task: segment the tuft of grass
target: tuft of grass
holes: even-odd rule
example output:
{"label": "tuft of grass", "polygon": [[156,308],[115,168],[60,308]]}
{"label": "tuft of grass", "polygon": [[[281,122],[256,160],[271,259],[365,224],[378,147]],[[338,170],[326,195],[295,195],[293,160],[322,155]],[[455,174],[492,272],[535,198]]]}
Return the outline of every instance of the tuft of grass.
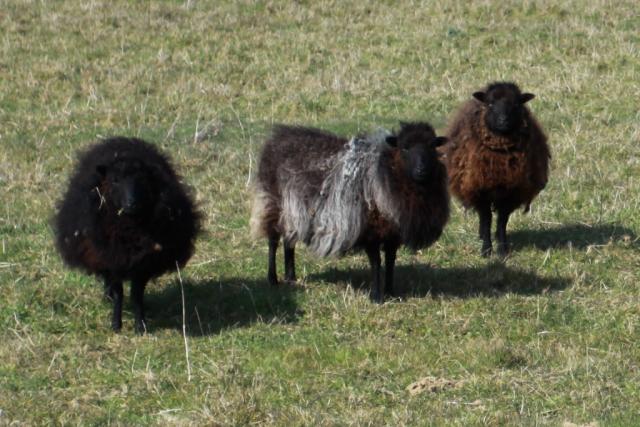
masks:
{"label": "tuft of grass", "polygon": [[[43,2],[1,1],[0,16],[0,417],[0,424],[241,425],[570,425],[636,425],[640,411],[639,216],[640,118],[637,107],[637,55],[639,18],[635,2],[493,2],[249,2],[104,2]],[[513,80],[537,96],[531,107],[549,135],[553,154],[551,179],[528,215],[515,214],[510,226],[514,252],[504,263],[479,258],[476,217],[454,203],[451,220],[441,239],[428,250],[400,253],[397,280],[401,298],[377,307],[367,299],[369,275],[366,259],[360,254],[337,260],[317,260],[301,248],[298,259],[299,284],[272,289],[266,285],[266,242],[252,241],[247,230],[252,178],[261,143],[273,122],[310,124],[348,135],[405,120],[426,119],[444,132],[449,115],[481,85],[500,79]],[[78,151],[99,138],[117,133],[151,139],[173,157],[185,180],[193,186],[206,219],[196,254],[183,273],[189,366],[185,357],[180,286],[176,275],[161,277],[147,291],[150,335],[134,336],[131,312],[124,314],[124,333],[115,336],[109,329],[108,312],[95,279],[65,269],[55,252],[49,222]],[[457,385],[411,395],[406,387],[426,377]]]}

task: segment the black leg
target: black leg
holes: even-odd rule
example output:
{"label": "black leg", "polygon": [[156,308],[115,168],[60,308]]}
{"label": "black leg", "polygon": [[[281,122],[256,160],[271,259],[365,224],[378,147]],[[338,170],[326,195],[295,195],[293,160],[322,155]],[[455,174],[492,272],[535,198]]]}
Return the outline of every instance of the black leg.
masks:
{"label": "black leg", "polygon": [[275,237],[269,237],[268,244],[269,244],[268,267],[268,281],[270,285],[275,286],[277,285],[276,260],[276,253],[278,245],[279,240],[279,236]]}
{"label": "black leg", "polygon": [[509,246],[507,238],[507,234],[506,229],[509,218],[511,211],[507,209],[502,208],[498,210],[496,232],[496,238],[498,242],[497,253],[502,257],[506,256],[509,252]]}
{"label": "black leg", "polygon": [[394,271],[396,258],[396,254],[398,246],[395,244],[385,244],[384,251],[385,249],[385,295],[395,296],[394,287]]}
{"label": "black leg", "polygon": [[118,332],[122,329],[122,315],[123,293],[123,288],[122,281],[118,279],[110,279],[105,279],[105,288],[110,288],[110,296],[113,302],[113,309],[112,313],[111,326],[114,332]]}
{"label": "black leg", "polygon": [[138,334],[142,335],[147,331],[145,315],[144,308],[144,293],[146,285],[146,280],[132,280],[131,287],[131,298],[134,310],[135,322],[135,329]]}
{"label": "black leg", "polygon": [[491,232],[492,215],[490,203],[487,203],[477,206],[477,210],[479,215],[479,236],[482,241],[482,245],[481,254],[484,258],[490,256],[492,251]]}
{"label": "black leg", "polygon": [[111,282],[105,278],[104,283],[104,299],[109,302],[113,302],[113,292],[111,286]]}
{"label": "black leg", "polygon": [[284,242],[284,252],[285,274],[285,280],[292,283],[296,282],[295,263],[295,245],[288,242]]}
{"label": "black leg", "polygon": [[379,245],[367,245],[366,248],[366,252],[368,257],[372,272],[371,297],[372,300],[378,303],[382,303],[384,300],[384,294],[381,288],[380,277],[380,271],[381,259],[380,254]]}

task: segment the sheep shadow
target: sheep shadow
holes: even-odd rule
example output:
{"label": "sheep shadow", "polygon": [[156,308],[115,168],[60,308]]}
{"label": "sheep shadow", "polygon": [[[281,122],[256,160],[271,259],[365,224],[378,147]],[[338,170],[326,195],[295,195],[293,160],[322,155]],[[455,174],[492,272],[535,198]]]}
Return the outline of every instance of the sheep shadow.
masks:
{"label": "sheep shadow", "polygon": [[[432,267],[424,264],[406,265],[397,265],[395,271],[395,289],[397,297],[418,297],[435,296],[465,298],[470,298],[479,296],[492,297],[499,297],[507,293],[526,295],[542,294],[567,288],[571,282],[569,278],[563,277],[543,277],[531,272],[510,268],[501,262],[497,261],[482,267],[458,267],[450,268]],[[308,280],[320,280],[332,283],[342,283],[368,293],[371,279],[369,269],[355,269],[344,271],[331,270],[310,276]]]}
{"label": "sheep shadow", "polygon": [[623,242],[628,243],[634,246],[638,246],[636,234],[633,231],[617,223],[599,224],[591,226],[582,224],[574,223],[576,224],[567,224],[552,228],[533,230],[515,230],[509,233],[510,241],[513,249],[517,250],[529,247],[533,247],[537,249],[544,250],[566,247],[570,245],[574,248],[583,249],[595,245],[604,245],[610,242]]}
{"label": "sheep shadow", "polygon": [[[268,285],[265,280],[250,280],[238,278],[223,278],[219,280],[210,280],[198,282],[188,281],[183,282],[185,302],[185,323],[188,336],[203,336],[214,335],[225,329],[245,326],[256,322],[277,323],[295,323],[303,313],[299,308],[294,294],[301,289],[293,285],[281,284],[276,288]],[[149,292],[144,296],[150,332],[157,329],[177,329],[182,331],[183,317],[181,287],[177,281],[159,292]]]}

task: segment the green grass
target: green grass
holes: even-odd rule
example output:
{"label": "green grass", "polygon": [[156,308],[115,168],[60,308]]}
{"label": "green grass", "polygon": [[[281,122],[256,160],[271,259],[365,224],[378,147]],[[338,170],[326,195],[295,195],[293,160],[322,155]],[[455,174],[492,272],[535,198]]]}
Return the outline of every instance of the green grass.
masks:
{"label": "green grass", "polygon": [[[623,426],[639,424],[640,415],[640,116],[638,108],[638,54],[640,19],[636,2],[488,2],[251,2],[0,1],[0,425],[147,425],[562,425],[566,423]],[[451,221],[435,246],[416,253],[400,252],[397,281],[404,298],[378,306],[369,302],[367,261],[361,254],[337,260],[316,260],[301,248],[298,264],[299,284],[271,290],[266,283],[266,242],[251,240],[248,230],[251,179],[261,141],[273,122],[309,124],[348,134],[396,124],[397,120],[428,119],[442,132],[451,113],[480,86],[496,79],[511,79],[538,96],[530,105],[548,133],[553,153],[551,179],[528,215],[515,214],[510,227],[515,252],[505,263],[480,259],[476,216],[454,204]],[[77,151],[104,135],[135,135],[154,141],[169,153],[194,189],[207,220],[194,257],[183,272],[189,361],[183,340],[180,284],[175,274],[162,277],[147,288],[150,334],[140,338],[132,332],[132,314],[127,306],[122,335],[109,331],[109,312],[96,279],[65,269],[54,250],[49,220],[66,183]],[[425,377],[452,381],[446,386],[412,396],[406,387]]]}

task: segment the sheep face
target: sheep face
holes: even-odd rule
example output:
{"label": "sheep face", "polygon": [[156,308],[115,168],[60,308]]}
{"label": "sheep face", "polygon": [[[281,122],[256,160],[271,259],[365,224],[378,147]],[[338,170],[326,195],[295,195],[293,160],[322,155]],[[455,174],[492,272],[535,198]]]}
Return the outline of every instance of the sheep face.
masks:
{"label": "sheep face", "polygon": [[401,150],[407,173],[416,183],[422,183],[429,182],[435,172],[444,167],[440,160],[440,153],[435,149],[446,142],[446,137],[437,137],[432,127],[423,123],[401,123],[401,129],[397,136],[391,136],[387,138],[387,142]]}
{"label": "sheep face", "polygon": [[150,211],[154,204],[154,196],[155,192],[153,188],[152,180],[149,173],[140,162],[122,160],[106,166],[101,165],[97,166],[96,170],[100,177],[107,194],[103,195],[113,206],[118,215],[126,215],[130,217],[139,217],[144,215]]}
{"label": "sheep face", "polygon": [[515,84],[509,83],[496,83],[489,86],[485,92],[474,92],[473,97],[484,104],[486,108],[484,116],[485,123],[488,129],[495,133],[503,135],[509,135],[519,130],[524,120],[525,109],[524,104],[534,98],[534,95],[530,93],[521,93],[519,89]]}

